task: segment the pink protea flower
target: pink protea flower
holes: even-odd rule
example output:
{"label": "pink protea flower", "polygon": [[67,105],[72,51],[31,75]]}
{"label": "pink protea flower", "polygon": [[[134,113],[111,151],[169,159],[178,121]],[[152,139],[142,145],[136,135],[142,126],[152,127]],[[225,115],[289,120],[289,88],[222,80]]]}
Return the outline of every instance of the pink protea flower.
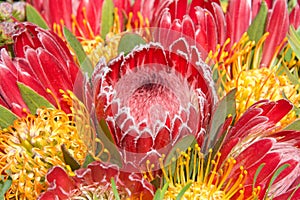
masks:
{"label": "pink protea flower", "polygon": [[[99,161],[96,161],[89,164],[87,168],[83,168],[75,171],[76,175],[71,177],[60,167],[55,167],[49,171],[46,178],[50,185],[47,191],[40,196],[39,200],[65,199],[82,198],[89,198],[96,197],[101,199],[106,198],[110,199],[114,198],[111,184],[111,180],[113,177],[119,194],[122,199],[128,198],[133,199],[152,199],[154,195],[154,186],[143,178],[142,174],[125,172],[116,165],[103,163]],[[128,166],[123,166],[126,167],[132,167]]]}
{"label": "pink protea flower", "polygon": [[167,50],[158,43],[152,43],[145,45],[138,46],[129,55],[121,55],[106,65],[104,59],[100,61],[94,73],[93,78],[95,105],[97,115],[99,120],[104,119],[108,124],[115,143],[120,148],[126,161],[131,161],[142,164],[151,157],[156,158],[167,152],[183,136],[191,134],[195,136],[199,143],[202,143],[205,136],[207,127],[213,107],[217,100],[210,69],[201,59],[197,49],[193,46],[188,46],[184,39],[176,40]]}
{"label": "pink protea flower", "polygon": [[[68,105],[62,101],[62,97],[60,90],[72,90],[76,81],[80,81],[82,77],[81,73],[70,52],[65,43],[55,34],[51,31],[47,31],[36,26],[30,23],[25,22],[13,24],[18,29],[12,34],[13,38],[13,51],[14,57],[10,56],[5,48],[1,48],[0,63],[0,104],[10,109],[19,116],[24,116],[23,109],[29,109],[23,100],[16,82],[20,82],[28,86],[45,98],[54,105],[58,106],[56,101],[53,95],[60,100],[60,105],[66,110],[68,110]],[[50,90],[52,94],[49,93]]]}

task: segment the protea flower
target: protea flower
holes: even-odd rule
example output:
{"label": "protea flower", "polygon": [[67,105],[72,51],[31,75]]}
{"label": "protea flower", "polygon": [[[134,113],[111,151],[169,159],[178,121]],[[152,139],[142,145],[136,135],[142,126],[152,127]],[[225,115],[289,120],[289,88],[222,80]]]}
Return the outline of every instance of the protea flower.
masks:
{"label": "protea flower", "polygon": [[276,131],[273,126],[283,117],[288,113],[292,106],[288,101],[284,100],[273,102],[266,100],[257,103],[250,107],[241,118],[237,121],[233,127],[229,128],[228,133],[225,132],[225,137],[218,152],[215,148],[209,150],[207,154],[202,153],[206,151],[198,145],[188,148],[187,152],[182,152],[176,162],[176,168],[174,173],[172,173],[172,165],[166,168],[161,158],[160,162],[165,176],[169,184],[165,197],[167,199],[172,199],[176,197],[183,188],[189,184],[189,186],[183,196],[183,199],[187,199],[200,197],[210,199],[298,199],[300,195],[299,182],[300,159],[299,154],[299,141],[300,131]]}
{"label": "protea flower", "polygon": [[121,55],[107,64],[101,59],[93,75],[94,94],[96,113],[99,120],[105,120],[108,124],[115,143],[121,150],[126,162],[131,161],[139,165],[145,164],[147,160],[155,159],[168,151],[182,137],[190,134],[195,136],[199,143],[202,143],[205,136],[212,109],[217,100],[216,94],[211,76],[210,68],[201,60],[197,49],[193,46],[188,46],[184,39],[175,41],[167,50],[158,43],[151,43],[136,47],[132,52],[127,55]]}
{"label": "protea flower", "polygon": [[[211,51],[214,53],[220,51],[218,45],[224,46],[229,51],[233,44],[239,41],[252,23],[257,15],[259,10],[264,2],[262,1],[229,1],[227,9],[224,13],[219,1],[193,1],[188,5],[186,0],[180,0],[178,1],[169,1],[169,4],[157,19],[157,24],[160,28],[164,28],[180,32],[184,35],[195,39],[200,46],[207,52]],[[269,34],[264,44],[261,62],[261,66],[269,67],[273,57],[276,56],[288,31],[289,21],[289,15],[286,1],[281,0],[279,1],[269,1],[267,5],[268,13],[266,24],[260,32],[264,33],[268,32]],[[290,18],[293,25],[299,24],[299,19],[295,19],[299,12],[299,6],[296,6],[291,13]],[[165,33],[158,39],[162,42],[167,42]],[[277,48],[277,52],[273,50]]]}
{"label": "protea flower", "polygon": [[[0,104],[5,107],[11,110],[18,116],[25,116],[24,109],[29,111],[27,106],[23,100],[19,89],[17,85],[17,81],[26,85],[34,90],[35,92],[44,97],[55,106],[61,105],[67,112],[69,105],[62,101],[60,90],[66,91],[70,90],[72,91],[76,81],[80,82],[82,78],[78,67],[74,61],[72,56],[69,50],[63,41],[55,34],[51,31],[47,31],[27,22],[14,24],[18,30],[13,33],[13,53],[14,57],[11,57],[5,48],[1,48],[0,67]],[[55,101],[59,98],[59,102]]]}
{"label": "protea flower", "polygon": [[118,194],[121,199],[153,199],[154,186],[152,185],[143,178],[142,174],[123,172],[126,170],[122,170],[125,166],[121,168],[116,165],[104,163],[99,161],[96,161],[89,164],[87,168],[83,168],[75,171],[75,176],[70,176],[60,167],[53,167],[48,173],[46,177],[50,185],[50,186],[46,192],[40,196],[39,200],[62,199],[73,199],[77,198],[98,199],[114,199],[115,197],[113,190],[111,179],[113,178],[115,182]]}
{"label": "protea flower", "polygon": [[17,119],[14,124],[0,131],[0,171],[5,181],[9,175],[12,179],[12,184],[5,196],[6,199],[36,199],[42,192],[46,190],[48,186],[45,179],[48,170],[54,166],[59,166],[64,168],[69,173],[73,173],[70,165],[66,162],[65,157],[62,151],[62,144],[72,157],[78,161],[78,165],[82,165],[87,154],[88,148],[81,138],[80,127],[77,126],[74,116],[67,114],[61,110],[44,108],[38,109],[36,115],[29,114],[25,117]]}
{"label": "protea flower", "polygon": [[[77,38],[81,43],[88,56],[95,66],[99,60],[103,55],[107,61],[117,56],[118,46],[122,31],[126,31],[139,28],[149,27],[149,23],[148,16],[152,16],[148,10],[144,11],[145,7],[154,8],[157,3],[149,1],[146,6],[140,6],[142,5],[141,1],[136,1],[132,6],[130,0],[113,1],[113,9],[109,6],[104,8],[105,4],[109,4],[112,2],[105,0],[90,0],[86,1],[80,0],[69,0],[62,2],[55,0],[44,1],[36,0],[27,0],[27,2],[33,5],[41,14],[45,19],[49,27],[61,37],[64,38],[63,32],[62,30],[64,26],[70,30]],[[63,7],[63,10],[57,9]],[[145,18],[143,12],[147,15]]]}

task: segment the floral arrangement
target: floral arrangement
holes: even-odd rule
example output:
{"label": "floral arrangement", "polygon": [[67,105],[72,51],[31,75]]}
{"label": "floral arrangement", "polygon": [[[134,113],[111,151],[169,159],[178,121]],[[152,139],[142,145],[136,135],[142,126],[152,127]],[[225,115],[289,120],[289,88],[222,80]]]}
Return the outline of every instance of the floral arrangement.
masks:
{"label": "floral arrangement", "polygon": [[253,0],[249,1],[231,0],[69,0],[28,0],[19,2],[7,1],[0,3],[0,191],[0,199],[38,199],[42,200],[71,199],[204,199],[216,200],[239,199],[300,200],[300,78],[300,0]]}

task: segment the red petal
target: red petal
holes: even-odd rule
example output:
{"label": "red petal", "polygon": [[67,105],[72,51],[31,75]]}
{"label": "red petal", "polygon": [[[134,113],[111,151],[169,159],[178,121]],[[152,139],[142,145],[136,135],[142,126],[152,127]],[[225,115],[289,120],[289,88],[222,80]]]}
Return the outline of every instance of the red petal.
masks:
{"label": "red petal", "polygon": [[272,11],[269,17],[268,18],[268,22],[266,26],[266,32],[270,33],[264,44],[262,57],[261,66],[265,67],[269,67],[271,63],[270,63],[274,55],[275,50],[279,47],[283,40],[286,36],[288,29],[289,24],[288,13],[287,4],[285,0],[276,0],[274,4]]}
{"label": "red petal", "polygon": [[146,153],[150,151],[153,146],[153,139],[151,135],[147,132],[145,132],[141,135],[142,136],[138,138],[136,146],[137,146],[137,152],[140,153]]}
{"label": "red petal", "polygon": [[289,16],[289,21],[290,25],[293,25],[296,31],[300,25],[300,9],[299,2],[298,5],[297,3],[291,12]]}
{"label": "red petal", "polygon": [[260,172],[258,178],[257,176],[256,184],[255,186],[263,184],[267,184],[267,180],[275,170],[277,167],[281,159],[279,154],[272,152],[274,153],[269,153],[265,156],[258,162],[249,168],[246,169],[248,173],[247,180],[246,184],[250,184],[253,183],[254,177],[255,174],[258,168],[261,164],[264,164],[264,166]]}
{"label": "red petal", "polygon": [[217,28],[217,35],[218,39],[217,40],[217,44],[223,45],[226,39],[227,39],[226,34],[226,21],[223,10],[222,9],[220,5],[215,3],[212,3],[212,5],[214,13],[214,17]]}
{"label": "red petal", "polygon": [[127,151],[136,153],[137,151],[136,141],[137,141],[139,135],[137,131],[133,129],[129,131],[127,131],[129,132],[125,135],[123,137],[121,141],[122,141],[121,147]]}
{"label": "red petal", "polygon": [[171,136],[170,131],[166,128],[164,127],[158,131],[158,133],[155,138],[154,145],[154,149],[158,149],[157,150],[164,148],[162,147],[165,147],[170,144],[171,140]]}
{"label": "red petal", "polygon": [[267,139],[262,139],[255,142],[248,147],[236,157],[236,163],[239,165],[234,168],[238,168],[242,165],[246,169],[250,166],[254,165],[253,164],[258,162],[269,152],[273,145],[275,141],[271,139],[269,139],[265,138]]}
{"label": "red petal", "polygon": [[250,5],[248,1],[233,0],[229,2],[228,9],[226,15],[229,15],[231,19],[232,34],[231,36],[232,42],[238,42],[241,37],[247,30],[249,26],[250,22]]}
{"label": "red petal", "polygon": [[195,35],[194,36],[195,32],[194,24],[191,18],[187,15],[186,14],[183,18],[182,23],[182,31],[184,36],[188,38],[188,40],[194,39]]}
{"label": "red petal", "polygon": [[51,183],[55,183],[56,187],[57,188],[61,189],[67,193],[72,191],[75,187],[75,185],[73,181],[68,175],[61,167],[57,166],[55,167],[53,167],[48,173],[46,177],[48,182]]}

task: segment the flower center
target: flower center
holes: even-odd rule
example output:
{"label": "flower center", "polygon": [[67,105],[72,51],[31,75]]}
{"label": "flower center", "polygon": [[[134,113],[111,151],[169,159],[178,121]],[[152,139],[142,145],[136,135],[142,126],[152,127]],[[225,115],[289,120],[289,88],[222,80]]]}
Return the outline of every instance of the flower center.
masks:
{"label": "flower center", "polygon": [[164,121],[167,114],[172,118],[178,111],[180,107],[180,102],[174,93],[164,85],[152,83],[148,83],[143,85],[134,91],[128,102],[130,109],[131,114],[134,118],[137,123],[141,121],[146,120],[148,124],[155,124],[156,120]]}

